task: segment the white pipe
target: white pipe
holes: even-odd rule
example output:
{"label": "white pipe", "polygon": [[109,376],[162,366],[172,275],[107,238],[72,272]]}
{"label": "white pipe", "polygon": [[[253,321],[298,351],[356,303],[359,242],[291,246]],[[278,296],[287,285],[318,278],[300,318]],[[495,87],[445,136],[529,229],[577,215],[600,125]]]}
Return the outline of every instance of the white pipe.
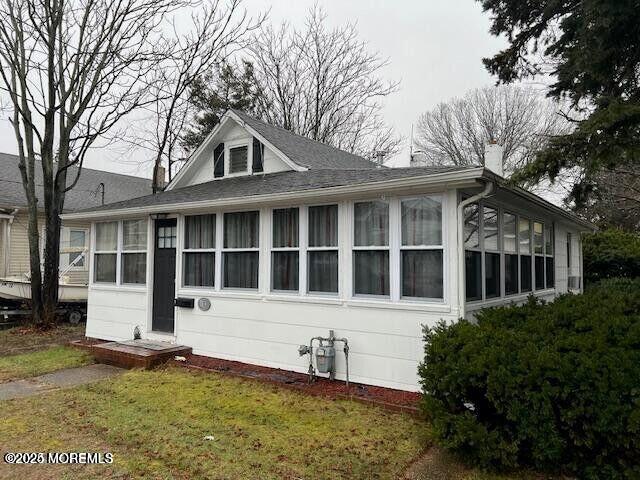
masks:
{"label": "white pipe", "polygon": [[458,257],[458,295],[459,317],[464,319],[466,312],[466,290],[465,267],[464,223],[464,208],[468,205],[489,196],[494,191],[495,183],[490,181],[486,183],[483,191],[471,197],[460,202],[457,207],[457,235]]}

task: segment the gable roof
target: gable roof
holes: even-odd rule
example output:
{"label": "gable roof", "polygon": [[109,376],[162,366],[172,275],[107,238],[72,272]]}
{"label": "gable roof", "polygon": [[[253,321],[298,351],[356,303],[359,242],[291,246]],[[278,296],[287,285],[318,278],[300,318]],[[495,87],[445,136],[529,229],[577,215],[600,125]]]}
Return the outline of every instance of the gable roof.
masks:
{"label": "gable roof", "polygon": [[355,154],[349,153],[321,142],[313,140],[303,136],[295,134],[283,128],[274,126],[257,119],[240,110],[232,109],[230,111],[238,117],[243,122],[260,135],[292,161],[298,165],[313,170],[348,170],[371,169],[379,168],[379,165]]}
{"label": "gable roof", "polygon": [[389,168],[379,169],[331,170],[288,171],[262,175],[244,176],[225,178],[166,191],[151,195],[89,209],[82,210],[76,213],[88,212],[106,212],[127,209],[170,206],[186,203],[201,202],[209,202],[256,197],[265,195],[304,192],[344,186],[349,187],[401,179],[416,178],[463,171],[480,171],[482,168],[472,168],[444,166],[430,167]]}
{"label": "gable roof", "polygon": [[[101,194],[99,190],[100,183],[104,183],[105,204],[129,199],[152,193],[150,179],[102,171],[83,167],[80,178],[74,188],[66,193],[64,212],[101,206]],[[19,168],[19,157],[11,154],[0,153],[0,208],[18,208],[27,206]],[[36,163],[35,170],[37,190],[36,194],[42,207],[43,207],[42,169],[38,161]],[[72,182],[78,170],[77,167],[69,167],[68,182]]]}

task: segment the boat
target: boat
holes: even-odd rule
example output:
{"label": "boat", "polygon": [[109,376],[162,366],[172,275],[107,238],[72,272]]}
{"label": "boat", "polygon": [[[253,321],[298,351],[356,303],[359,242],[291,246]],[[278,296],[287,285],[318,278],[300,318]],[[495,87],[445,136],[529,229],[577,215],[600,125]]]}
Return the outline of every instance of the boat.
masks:
{"label": "boat", "polygon": [[[0,279],[0,299],[15,301],[29,300],[31,297],[31,283],[29,279],[18,277],[5,277]],[[87,303],[88,287],[86,284],[79,284],[67,283],[61,278],[59,285],[58,295],[60,303]]]}

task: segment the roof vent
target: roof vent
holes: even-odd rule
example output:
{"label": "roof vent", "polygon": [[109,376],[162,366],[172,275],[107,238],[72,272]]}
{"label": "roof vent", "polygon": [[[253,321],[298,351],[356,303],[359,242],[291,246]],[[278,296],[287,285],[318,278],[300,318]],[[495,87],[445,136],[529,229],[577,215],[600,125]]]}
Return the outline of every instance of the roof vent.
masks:
{"label": "roof vent", "polygon": [[504,176],[503,163],[503,154],[504,150],[502,146],[498,144],[495,140],[490,140],[485,146],[484,164],[485,168],[490,170],[494,173],[500,176]]}

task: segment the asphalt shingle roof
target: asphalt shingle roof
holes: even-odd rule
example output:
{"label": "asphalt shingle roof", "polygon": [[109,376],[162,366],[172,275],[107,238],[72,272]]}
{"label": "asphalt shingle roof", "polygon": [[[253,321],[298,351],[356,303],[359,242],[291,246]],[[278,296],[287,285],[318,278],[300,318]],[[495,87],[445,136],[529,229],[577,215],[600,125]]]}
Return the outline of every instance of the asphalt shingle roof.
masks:
{"label": "asphalt shingle roof", "polygon": [[233,109],[232,111],[296,164],[314,170],[320,169],[335,170],[375,169],[379,165],[364,158],[293,133],[285,129],[260,121],[241,111]]}
{"label": "asphalt shingle roof", "polygon": [[[101,206],[101,195],[98,191],[100,182],[105,184],[105,204],[129,199],[151,193],[151,180],[138,177],[107,172],[83,167],[78,183],[66,195],[64,212]],[[0,153],[0,208],[24,207],[27,205],[18,164],[19,157],[11,154]],[[41,165],[37,164],[35,169],[37,190],[36,194],[43,208],[42,172]],[[69,185],[73,180],[77,172],[77,167],[70,167],[68,177]]]}
{"label": "asphalt shingle roof", "polygon": [[227,178],[170,190],[159,193],[86,210],[95,211],[104,211],[131,208],[138,208],[177,204],[187,202],[210,201],[249,197],[259,195],[306,191],[332,187],[363,184],[381,181],[465,170],[465,167],[417,167],[413,168],[387,168],[344,170],[328,170],[290,171],[261,175],[244,176]]}

